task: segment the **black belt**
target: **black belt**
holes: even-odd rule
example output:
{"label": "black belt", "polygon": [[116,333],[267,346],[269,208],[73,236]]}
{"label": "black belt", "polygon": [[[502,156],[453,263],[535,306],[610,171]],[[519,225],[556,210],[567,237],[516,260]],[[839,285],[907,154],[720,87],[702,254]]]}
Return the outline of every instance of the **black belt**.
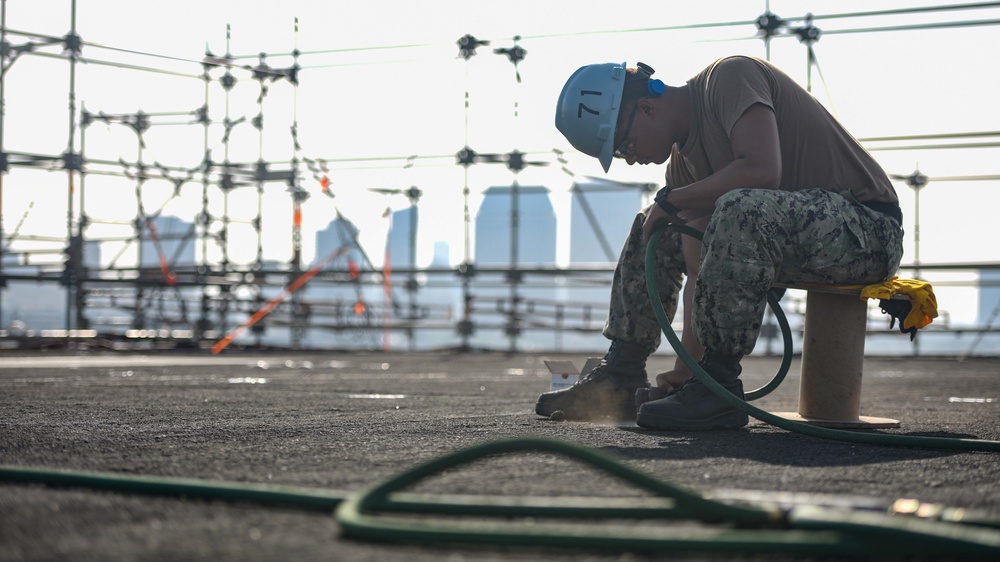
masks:
{"label": "black belt", "polygon": [[902,214],[900,206],[896,203],[892,203],[870,201],[861,203],[867,207],[878,212],[886,215],[895,220],[900,226],[902,223]]}

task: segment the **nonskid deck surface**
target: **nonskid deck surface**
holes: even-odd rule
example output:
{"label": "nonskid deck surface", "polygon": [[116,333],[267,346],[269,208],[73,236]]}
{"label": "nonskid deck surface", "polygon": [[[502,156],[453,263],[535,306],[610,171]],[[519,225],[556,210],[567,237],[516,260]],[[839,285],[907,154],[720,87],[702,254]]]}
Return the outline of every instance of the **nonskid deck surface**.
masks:
{"label": "nonskid deck surface", "polygon": [[[0,357],[0,464],[119,474],[278,485],[357,492],[416,464],[474,444],[518,436],[557,438],[600,449],[661,479],[711,496],[732,497],[732,490],[771,492],[883,505],[904,497],[1000,516],[1000,462],[995,454],[882,447],[824,441],[774,428],[754,420],[743,430],[698,432],[651,432],[629,424],[557,422],[534,415],[535,399],[552,384],[544,359],[585,361],[584,355],[480,353],[145,355],[79,355],[42,353]],[[308,559],[429,561],[458,557],[468,560],[576,560],[580,552],[445,546],[394,545],[345,539],[330,514],[235,503],[17,484],[0,484],[0,559],[138,559],[243,560]],[[865,360],[862,412],[899,419],[902,426],[884,433],[1000,439],[1000,361],[995,359],[879,358]],[[575,496],[634,497],[642,492],[574,461],[547,454],[526,454],[478,462],[421,482],[414,492],[503,496]],[[754,404],[771,411],[795,410],[798,398],[798,367],[794,364],[784,385]],[[743,379],[749,388],[764,384],[778,367],[778,358],[745,358]],[[666,371],[674,356],[654,355],[648,372]],[[619,560],[621,553],[587,553],[594,560]]]}

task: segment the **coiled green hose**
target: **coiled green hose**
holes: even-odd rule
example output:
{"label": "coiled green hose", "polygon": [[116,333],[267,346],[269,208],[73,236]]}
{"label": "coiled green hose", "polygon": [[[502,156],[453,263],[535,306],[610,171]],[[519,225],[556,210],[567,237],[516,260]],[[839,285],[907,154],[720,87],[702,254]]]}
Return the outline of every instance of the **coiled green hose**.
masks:
{"label": "coiled green hose", "polygon": [[[980,520],[931,521],[864,511],[803,506],[781,509],[775,506],[715,501],[657,479],[598,450],[557,440],[527,437],[500,440],[464,448],[420,464],[356,495],[339,494],[327,491],[261,485],[131,476],[0,466],[0,480],[96,488],[135,493],[247,502],[322,511],[333,510],[344,535],[383,542],[455,543],[670,553],[687,551],[741,553],[773,552],[829,555],[866,555],[973,556],[996,559],[1000,554],[1000,522]],[[619,500],[603,498],[535,498],[424,496],[397,492],[441,472],[488,457],[519,452],[556,453],[591,466],[649,492],[650,497]],[[536,520],[549,518],[684,521],[700,524],[630,527],[587,524],[539,524]],[[471,520],[438,522],[411,517],[429,515],[467,517]],[[506,518],[507,523],[481,521],[488,517]]]}
{"label": "coiled green hose", "polygon": [[[457,542],[475,544],[539,546],[633,551],[674,552],[681,551],[809,553],[829,555],[892,554],[1000,556],[1000,532],[990,529],[885,516],[807,507],[787,510],[714,501],[661,481],[623,464],[603,452],[560,441],[536,438],[516,438],[486,443],[453,452],[415,467],[347,500],[337,509],[336,517],[344,532],[350,536],[383,541],[426,542]],[[661,512],[648,511],[645,518],[685,518],[706,524],[700,528],[670,527],[614,530],[592,524],[555,526],[539,525],[531,519],[545,517],[616,517],[616,512],[602,504],[607,500],[590,499],[591,504],[550,511],[530,505],[506,504],[501,512],[488,504],[469,504],[449,515],[523,517],[531,518],[526,524],[468,523],[445,524],[374,516],[378,513],[405,511],[390,499],[392,493],[436,473],[488,456],[527,451],[558,453],[579,460],[670,500],[672,507]]]}

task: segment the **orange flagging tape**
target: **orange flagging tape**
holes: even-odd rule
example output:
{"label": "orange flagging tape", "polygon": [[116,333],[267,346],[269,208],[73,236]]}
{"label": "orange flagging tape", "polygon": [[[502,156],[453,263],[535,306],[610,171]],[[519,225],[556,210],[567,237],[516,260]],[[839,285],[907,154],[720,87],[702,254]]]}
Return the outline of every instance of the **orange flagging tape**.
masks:
{"label": "orange flagging tape", "polygon": [[168,262],[159,241],[157,228],[155,224],[152,220],[147,220],[146,225],[150,231],[153,244],[158,254],[161,273],[166,283],[171,286],[176,285],[176,275],[170,271]]}
{"label": "orange flagging tape", "polygon": [[212,354],[218,354],[231,344],[239,335],[262,319],[281,303],[310,280],[329,263],[350,249],[350,245],[344,245],[332,252],[321,261],[315,264],[287,287],[276,297],[267,303],[252,315],[242,324],[233,330],[215,344],[212,349]]}

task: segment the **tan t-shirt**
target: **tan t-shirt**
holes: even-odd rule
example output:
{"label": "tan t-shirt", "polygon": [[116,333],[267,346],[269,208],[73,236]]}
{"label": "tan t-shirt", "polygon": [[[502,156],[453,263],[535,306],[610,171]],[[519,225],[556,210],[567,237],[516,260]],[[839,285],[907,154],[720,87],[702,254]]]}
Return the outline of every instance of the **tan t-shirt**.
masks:
{"label": "tan t-shirt", "polygon": [[721,169],[735,159],[729,136],[733,126],[746,110],[757,102],[772,108],[776,116],[782,160],[782,175],[780,189],[790,191],[818,188],[836,192],[851,192],[860,203],[872,201],[898,203],[898,199],[889,178],[874,159],[813,96],[783,72],[766,61],[746,56],[731,56],[719,60],[688,81],[692,102],[693,115],[690,134],[681,151],[694,168],[697,178],[702,179]]}

